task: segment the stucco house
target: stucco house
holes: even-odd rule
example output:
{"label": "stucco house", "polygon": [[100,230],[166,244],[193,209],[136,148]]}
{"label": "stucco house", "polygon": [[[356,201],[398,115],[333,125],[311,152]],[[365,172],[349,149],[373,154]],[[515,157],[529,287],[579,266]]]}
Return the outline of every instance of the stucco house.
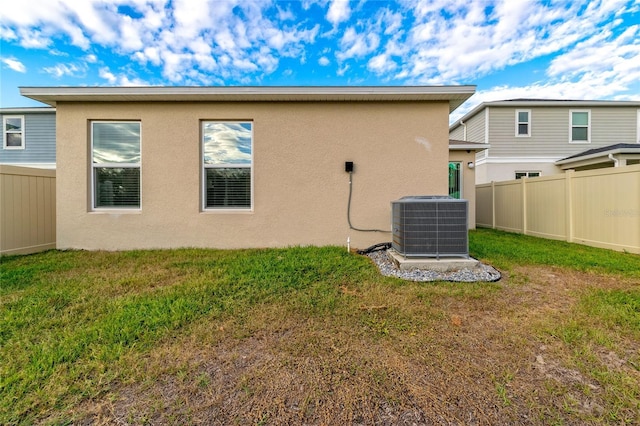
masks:
{"label": "stucco house", "polygon": [[0,121],[2,125],[2,145],[0,149],[0,165],[10,165],[51,169],[55,168],[56,160],[56,121],[55,108],[45,107],[38,107],[34,108],[0,108]]}
{"label": "stucco house", "polygon": [[[390,203],[406,195],[447,195],[448,189],[449,138],[448,115],[473,94],[475,86],[412,87],[21,87],[22,95],[57,108],[57,248],[114,249],[193,247],[237,248],[300,245],[345,245],[348,238],[355,249],[390,240]],[[459,152],[463,162],[475,145]],[[359,231],[354,228],[379,231]]]}
{"label": "stucco house", "polygon": [[476,184],[556,174],[568,169],[581,170],[588,168],[611,167],[637,163],[640,158],[638,148],[640,144],[640,101],[604,101],[515,99],[503,101],[487,102],[480,104],[450,126],[450,139],[490,144],[490,149],[479,152],[476,158]]}

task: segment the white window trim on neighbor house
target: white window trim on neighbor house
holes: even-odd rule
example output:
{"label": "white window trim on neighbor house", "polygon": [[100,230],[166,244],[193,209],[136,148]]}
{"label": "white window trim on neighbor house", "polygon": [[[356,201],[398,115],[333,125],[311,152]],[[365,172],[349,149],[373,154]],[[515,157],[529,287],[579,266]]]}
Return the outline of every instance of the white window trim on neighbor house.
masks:
{"label": "white window trim on neighbor house", "polygon": [[[582,144],[586,144],[591,143],[591,110],[587,109],[571,109],[569,112],[569,143]],[[573,120],[573,113],[587,113],[587,125],[574,125]],[[583,128],[586,127],[587,131],[587,140],[577,139],[573,139],[573,128]]]}
{"label": "white window trim on neighbor house", "polygon": [[[91,186],[91,211],[96,212],[101,212],[117,210],[119,212],[140,212],[142,205],[142,175],[141,171],[142,139],[142,122],[134,120],[120,120],[116,121],[100,120],[94,120],[90,122],[91,142],[90,162]],[[135,162],[94,162],[94,124],[125,124],[136,123],[139,127],[139,138],[138,143],[139,157],[139,161]],[[137,197],[138,201],[137,205],[119,205],[102,206],[98,204],[99,191],[96,191],[96,173],[99,168],[112,169],[138,169],[138,192]]]}
{"label": "white window trim on neighbor house", "polygon": [[[201,208],[202,212],[227,213],[249,213],[253,212],[254,198],[254,179],[253,156],[254,128],[254,123],[250,120],[201,120]],[[250,146],[250,158],[246,161],[230,161],[218,160],[214,163],[207,163],[205,160],[205,126],[208,124],[213,124],[250,125]],[[217,206],[208,206],[209,202],[209,192],[208,171],[216,169],[249,169],[249,201],[248,205],[234,206],[223,205]]]}
{"label": "white window trim on neighbor house", "polygon": [[[3,149],[12,150],[21,150],[25,149],[25,128],[24,130],[25,121],[24,116],[20,115],[7,115],[3,117],[2,127],[3,131]],[[7,129],[7,121],[10,119],[19,119],[21,124],[19,130],[11,130]],[[14,135],[19,133],[21,141],[19,146],[10,146],[8,143],[8,139],[9,135]]]}
{"label": "white window trim on neighbor house", "polygon": [[[515,109],[515,137],[531,137],[531,109]],[[520,125],[527,125],[527,133],[520,133]],[[520,113],[527,113],[527,121],[521,121],[520,119]]]}
{"label": "white window trim on neighbor house", "polygon": [[542,176],[542,175],[541,171],[515,171],[514,179],[520,179],[524,177],[529,178]]}

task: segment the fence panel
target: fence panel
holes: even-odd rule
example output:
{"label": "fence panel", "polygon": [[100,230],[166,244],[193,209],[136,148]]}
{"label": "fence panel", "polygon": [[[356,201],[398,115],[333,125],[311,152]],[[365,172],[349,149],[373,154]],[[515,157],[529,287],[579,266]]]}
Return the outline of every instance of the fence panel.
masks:
{"label": "fence panel", "polygon": [[505,182],[496,182],[494,186],[495,220],[495,228],[502,230],[521,233],[524,232],[523,211],[523,188],[521,184],[512,184]]}
{"label": "fence panel", "polygon": [[640,254],[640,164],[622,167],[575,172],[571,171],[559,175],[485,184],[476,186],[477,225],[547,238],[564,240],[599,247],[631,252]]}
{"label": "fence panel", "polygon": [[566,205],[565,201],[566,187],[565,178],[562,174],[549,177],[543,177],[533,180],[526,181],[526,233],[535,236],[553,239],[565,239],[567,234],[566,229]]}
{"label": "fence panel", "polygon": [[640,252],[640,172],[636,166],[617,168],[619,172],[614,174],[601,169],[590,174],[575,173],[571,180],[573,207],[573,241],[600,247]]}
{"label": "fence panel", "polygon": [[56,200],[55,170],[51,170],[1,165],[0,170],[0,255],[17,254],[26,254],[56,248],[56,222],[55,218]]}
{"label": "fence panel", "polygon": [[493,227],[493,188],[492,184],[484,184],[476,186],[476,226],[487,227]]}

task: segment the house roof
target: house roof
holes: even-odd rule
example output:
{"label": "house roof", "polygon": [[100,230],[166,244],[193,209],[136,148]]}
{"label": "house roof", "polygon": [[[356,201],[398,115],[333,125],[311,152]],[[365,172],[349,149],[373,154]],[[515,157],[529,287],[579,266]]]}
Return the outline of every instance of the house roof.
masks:
{"label": "house roof", "polygon": [[602,100],[578,100],[544,99],[537,99],[519,98],[521,99],[502,100],[498,101],[484,102],[478,105],[455,122],[450,127],[450,131],[452,131],[471,118],[483,110],[488,107],[520,107],[524,108],[545,106],[543,107],[573,107],[577,108],[600,107],[640,107],[640,101],[624,101]]}
{"label": "house roof", "polygon": [[450,139],[449,142],[449,150],[468,150],[479,151],[490,148],[490,144],[465,141]]}
{"label": "house roof", "polygon": [[608,157],[609,154],[640,154],[640,144],[638,143],[634,144],[622,143],[615,144],[587,150],[556,161],[556,165],[563,165],[580,161],[591,160],[600,157]]}
{"label": "house roof", "polygon": [[59,102],[114,102],[181,101],[198,102],[202,101],[237,102],[354,102],[381,101],[448,101],[452,112],[475,93],[475,85],[465,86],[357,86],[353,87],[341,86],[275,86],[195,87],[142,86],[138,87],[20,87],[20,93],[24,96],[54,106]]}

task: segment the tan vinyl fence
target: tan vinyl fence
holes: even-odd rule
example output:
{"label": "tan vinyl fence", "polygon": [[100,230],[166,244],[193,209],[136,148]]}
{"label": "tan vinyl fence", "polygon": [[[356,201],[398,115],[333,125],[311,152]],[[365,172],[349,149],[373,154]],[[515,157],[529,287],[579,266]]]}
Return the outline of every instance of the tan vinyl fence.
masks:
{"label": "tan vinyl fence", "polygon": [[0,165],[0,255],[19,254],[26,254],[56,248],[56,185],[55,170],[50,170],[4,165]]}
{"label": "tan vinyl fence", "polygon": [[640,164],[622,167],[575,172],[571,171],[558,175],[476,185],[476,225],[540,237],[562,240],[598,247],[640,254]]}

